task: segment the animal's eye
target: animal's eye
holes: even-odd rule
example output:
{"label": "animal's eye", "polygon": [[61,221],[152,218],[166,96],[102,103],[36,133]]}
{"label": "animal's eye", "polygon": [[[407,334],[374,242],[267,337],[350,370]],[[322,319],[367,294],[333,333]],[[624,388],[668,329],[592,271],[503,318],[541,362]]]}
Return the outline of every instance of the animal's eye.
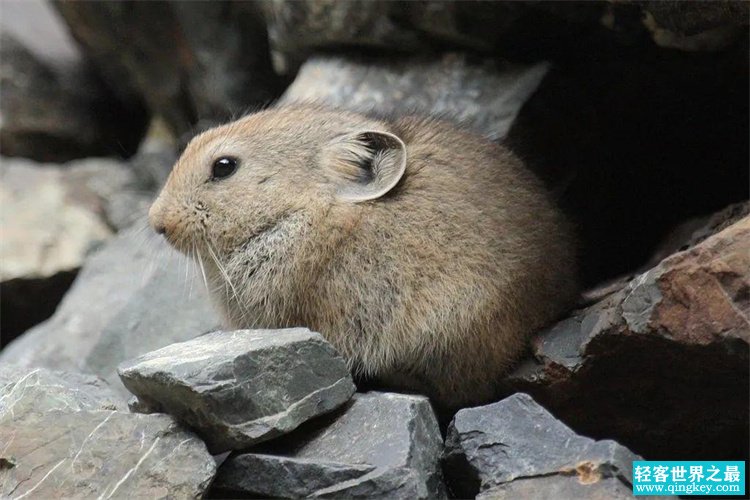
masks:
{"label": "animal's eye", "polygon": [[221,157],[214,162],[212,168],[212,175],[211,180],[219,180],[230,176],[237,170],[239,162],[236,158],[230,157]]}

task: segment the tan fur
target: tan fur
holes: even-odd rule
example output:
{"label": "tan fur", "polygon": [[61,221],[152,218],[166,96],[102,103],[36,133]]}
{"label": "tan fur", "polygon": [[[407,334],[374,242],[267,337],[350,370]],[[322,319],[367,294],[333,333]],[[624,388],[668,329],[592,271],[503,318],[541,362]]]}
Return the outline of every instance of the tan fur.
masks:
{"label": "tan fur", "polygon": [[[438,120],[408,116],[387,122],[348,112],[301,105],[264,111],[208,131],[193,139],[176,165],[150,214],[153,224],[165,227],[168,240],[177,248],[196,257],[229,326],[237,328],[306,326],[323,334],[347,359],[354,371],[395,385],[424,391],[442,405],[459,406],[490,400],[497,382],[522,351],[530,334],[554,319],[570,305],[576,289],[573,248],[569,227],[537,181],[508,150]],[[350,168],[337,164],[329,148],[341,136],[369,129],[394,134],[406,145],[407,169],[397,186],[379,199],[354,204],[337,197],[338,170]],[[239,158],[242,166],[231,178],[208,182],[214,159],[227,155]]]}

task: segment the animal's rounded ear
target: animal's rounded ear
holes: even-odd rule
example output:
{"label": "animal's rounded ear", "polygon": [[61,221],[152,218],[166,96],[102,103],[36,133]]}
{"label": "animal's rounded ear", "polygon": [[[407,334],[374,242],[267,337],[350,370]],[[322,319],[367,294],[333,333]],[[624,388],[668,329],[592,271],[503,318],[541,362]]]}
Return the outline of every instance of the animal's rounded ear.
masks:
{"label": "animal's rounded ear", "polygon": [[337,196],[342,200],[355,203],[376,199],[388,193],[400,180],[405,172],[407,159],[405,146],[402,140],[393,134],[379,131],[362,131],[340,136],[329,143],[323,150],[322,159],[323,168],[327,169],[329,176],[337,185]]}

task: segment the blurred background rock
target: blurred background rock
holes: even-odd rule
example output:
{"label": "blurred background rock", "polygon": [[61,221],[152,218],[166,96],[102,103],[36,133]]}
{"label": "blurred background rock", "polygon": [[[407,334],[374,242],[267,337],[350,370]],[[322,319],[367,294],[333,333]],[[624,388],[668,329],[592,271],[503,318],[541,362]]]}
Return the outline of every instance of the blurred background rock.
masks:
{"label": "blurred background rock", "polygon": [[[166,177],[180,147],[199,130],[275,103],[310,99],[359,110],[439,114],[457,119],[492,140],[506,142],[544,181],[578,228],[583,275],[591,303],[624,286],[632,276],[655,266],[660,259],[691,245],[690,235],[714,213],[748,198],[748,17],[748,2],[636,1],[544,2],[271,0],[255,2],[89,2],[5,0],[0,5],[0,174],[0,275],[2,347],[29,328],[35,328],[1,353],[0,358],[91,372],[112,379],[115,362],[153,348],[210,330],[217,319],[196,305],[206,300],[200,285],[190,285],[186,263],[165,256],[168,250],[136,228],[118,231],[143,222],[150,199]],[[688,420],[677,422],[670,435],[639,440],[638,414],[610,426],[590,417],[613,400],[600,395],[587,415],[576,414],[575,389],[569,389],[571,399],[541,397],[550,407],[557,405],[570,426],[599,438],[613,434],[641,453],[675,450],[674,433],[691,429]],[[744,318],[731,334],[745,340],[729,349],[711,347],[711,362],[736,367],[747,363],[750,278],[737,270],[726,299]],[[725,438],[735,432],[747,436],[747,415],[723,420],[703,448],[682,450],[697,456],[730,456],[748,440]],[[747,407],[747,372],[718,369],[716,384],[737,384],[714,406]],[[693,343],[669,353],[668,358],[689,372],[683,380],[700,379]],[[186,315],[173,298],[190,292],[193,315]],[[52,319],[37,325],[52,315],[82,266],[85,270]],[[618,387],[597,378],[578,385],[609,390]],[[648,361],[653,381],[666,359],[656,356]],[[518,376],[514,381],[525,389],[541,383]],[[692,405],[695,423],[711,409]],[[646,407],[661,399],[655,388],[642,403]],[[610,348],[616,358],[620,339]]]}

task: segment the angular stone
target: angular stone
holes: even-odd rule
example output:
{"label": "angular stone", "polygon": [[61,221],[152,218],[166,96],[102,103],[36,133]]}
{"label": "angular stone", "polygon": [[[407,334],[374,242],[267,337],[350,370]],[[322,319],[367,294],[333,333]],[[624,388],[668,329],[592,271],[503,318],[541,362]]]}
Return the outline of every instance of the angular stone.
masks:
{"label": "angular stone", "polygon": [[63,166],[52,164],[41,164],[23,159],[3,158],[1,163],[3,183],[0,187],[0,201],[3,231],[3,244],[0,248],[0,279],[4,281],[20,278],[41,278],[78,268],[90,250],[99,246],[112,235],[105,213],[105,200],[116,192],[135,187],[134,175],[123,163],[107,159],[93,159],[71,162]]}
{"label": "angular stone", "polygon": [[[577,430],[591,436],[610,436],[646,455],[675,459],[744,456],[748,451],[748,417],[750,378],[747,368],[750,357],[750,218],[746,216],[727,227],[718,219],[712,220],[719,232],[709,237],[699,231],[695,233],[696,245],[667,258],[652,269],[636,277],[621,290],[564,320],[536,337],[532,342],[534,359],[526,362],[506,379],[509,389],[528,392]],[[684,440],[684,435],[701,435],[701,440]]]}
{"label": "angular stone", "polygon": [[[586,476],[573,479],[568,475],[560,474],[550,476],[519,479],[485,491],[476,496],[476,500],[513,500],[521,498],[536,498],[543,494],[543,498],[558,499],[616,500],[629,500],[633,498],[632,487],[613,477],[596,477],[597,487],[591,487]],[[644,497],[642,499],[679,498],[677,497]]]}
{"label": "angular stone", "polygon": [[439,463],[442,441],[436,418],[426,397],[388,393],[369,392],[355,394],[350,404],[335,414],[309,422],[293,433],[254,448],[252,452],[232,454],[221,467],[213,485],[218,495],[234,497],[244,495],[285,498],[314,497],[341,498],[446,498]]}
{"label": "angular stone", "polygon": [[41,368],[30,369],[4,363],[0,368],[0,415],[13,406],[17,398],[23,397],[25,405],[37,412],[56,410],[126,410],[119,397],[111,390],[105,381],[95,376],[71,372],[56,372]]}
{"label": "angular stone", "polygon": [[75,45],[62,22],[45,1],[4,1],[3,9],[0,51],[0,81],[3,91],[0,95],[0,138],[5,156],[23,156],[42,161],[62,161],[89,156],[119,155],[128,156],[133,154],[146,129],[148,115],[137,100],[120,100],[105,87]]}
{"label": "angular stone", "polygon": [[[513,492],[533,491],[536,497],[555,498],[555,493],[577,491],[585,498],[598,497],[629,491],[631,483],[632,461],[642,459],[612,440],[597,441],[577,434],[553,416],[526,394],[518,393],[497,403],[489,405],[461,410],[456,414],[449,427],[444,456],[444,470],[452,492],[460,497],[474,497],[480,489],[486,495],[482,498],[502,498]],[[551,476],[560,477],[551,481]],[[491,494],[487,491],[496,488]]]}
{"label": "angular stone", "polygon": [[478,63],[469,62],[468,57],[458,54],[448,54],[438,60],[422,58],[375,60],[361,60],[318,56],[308,60],[282,98],[282,102],[309,101],[325,103],[337,107],[375,112],[383,115],[397,114],[410,111],[430,115],[444,115],[468,125],[490,139],[496,140],[505,136],[522,105],[536,89],[547,71],[547,65],[543,63],[531,66],[499,64],[488,59]]}
{"label": "angular stone", "polygon": [[52,374],[43,370],[8,372],[4,370],[0,376],[22,375],[17,382],[0,386],[0,497],[67,498],[113,497],[118,498],[197,498],[204,494],[215,473],[215,461],[199,438],[179,427],[168,415],[144,415],[92,409],[102,403],[96,400],[102,388],[91,389],[90,383],[77,374]]}
{"label": "angular stone", "polygon": [[96,374],[111,384],[113,390],[126,401],[129,396],[116,374],[116,366],[123,361],[174,342],[188,339],[217,328],[220,322],[210,302],[203,284],[186,259],[172,251],[163,239],[151,234],[146,227],[136,226],[121,233],[88,259],[54,315],[47,321],[33,328],[7,346],[0,354],[0,363],[12,363],[27,367],[39,367]]}
{"label": "angular stone", "polygon": [[132,170],[125,163],[103,158],[72,161],[65,164],[44,164],[24,159],[2,158],[0,165],[2,180],[0,187],[0,224],[4,230],[0,248],[0,285],[2,289],[2,316],[3,345],[25,330],[49,317],[53,312],[87,255],[113,235],[107,210],[109,200],[120,193],[136,190],[139,186]]}
{"label": "angular stone", "polygon": [[[606,10],[605,6],[596,2],[578,4],[574,9],[558,6],[551,2],[504,2],[482,1],[473,2],[430,0],[415,2],[396,2],[381,0],[359,0],[343,2],[332,0],[273,0],[261,4],[265,14],[276,69],[284,73],[292,73],[308,57],[323,48],[339,49],[343,47],[393,53],[434,52],[436,47],[448,47],[466,49],[478,52],[520,56],[524,60],[541,60],[572,42],[570,33],[592,35],[601,33],[612,36],[600,21]],[[549,40],[555,40],[554,46],[550,46]]]}
{"label": "angular stone", "polygon": [[415,51],[429,47],[412,29],[406,28],[393,20],[394,3],[378,1],[357,1],[340,3],[333,0],[293,2],[282,0],[261,3],[267,21],[269,36],[274,53],[276,69],[285,72],[291,72],[316,48],[328,46],[357,46],[382,48],[397,47],[401,50]]}
{"label": "angular stone", "polygon": [[650,30],[654,42],[662,47],[687,51],[715,51],[726,48],[742,36],[744,29],[749,25],[750,9],[748,3],[729,0],[722,0],[710,2],[666,2],[647,0],[636,2],[642,6],[643,16],[643,24]]}
{"label": "angular stone", "polygon": [[654,252],[649,261],[642,269],[646,271],[656,266],[663,260],[675,253],[689,248],[696,245],[711,236],[725,229],[750,214],[750,202],[746,201],[733,204],[713,214],[689,219],[680,224],[667,234]]}
{"label": "angular stone", "polygon": [[274,0],[261,3],[266,18],[276,69],[284,73],[291,73],[311,55],[324,49],[348,48],[395,53],[427,53],[438,48],[468,49],[473,52],[498,54],[506,58],[521,60],[562,59],[569,63],[572,54],[580,60],[600,51],[607,58],[611,49],[622,48],[624,53],[635,44],[649,50],[651,42],[643,36],[644,26],[652,32],[652,37],[658,46],[688,50],[719,50],[737,40],[748,23],[748,7],[737,1],[690,2],[639,1],[610,3],[600,2],[579,2],[574,7],[558,2],[521,2],[424,0],[417,2],[396,2],[384,0],[358,0],[343,2],[332,0]]}
{"label": "angular stone", "polygon": [[213,452],[217,453],[233,449],[241,449],[291,431],[307,420],[335,409],[349,400],[356,389],[343,359],[320,335],[303,328],[276,330],[244,330],[210,333],[189,341],[171,345],[124,363],[119,367],[119,374],[125,386],[147,405],[155,404],[164,411],[187,423],[198,432]]}
{"label": "angular stone", "polygon": [[109,86],[119,94],[141,96],[153,112],[163,117],[177,136],[191,132],[200,119],[208,122],[225,121],[245,109],[265,104],[278,96],[280,81],[271,68],[266,30],[253,2],[220,3],[214,2],[177,2],[93,3],[55,2],[57,8],[67,23],[73,35]]}

